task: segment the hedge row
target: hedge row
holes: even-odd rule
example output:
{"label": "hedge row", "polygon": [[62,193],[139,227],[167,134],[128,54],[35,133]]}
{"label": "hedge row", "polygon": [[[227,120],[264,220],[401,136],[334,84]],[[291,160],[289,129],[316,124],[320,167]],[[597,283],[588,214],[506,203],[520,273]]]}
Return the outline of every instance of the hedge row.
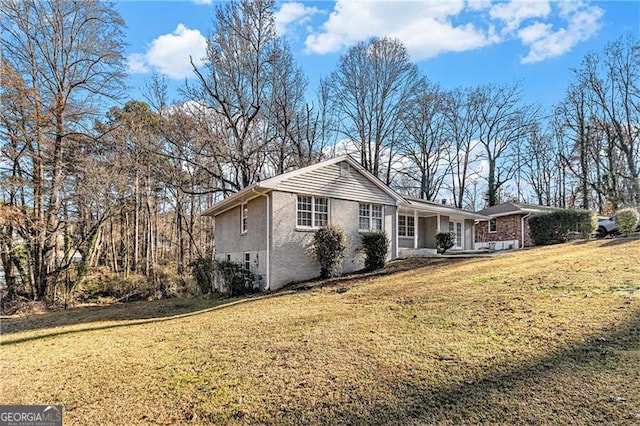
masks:
{"label": "hedge row", "polygon": [[536,245],[546,245],[562,243],[567,241],[571,236],[575,235],[584,238],[589,238],[592,233],[597,229],[597,217],[594,212],[583,210],[559,210],[554,212],[538,214],[530,217],[528,221],[531,237]]}

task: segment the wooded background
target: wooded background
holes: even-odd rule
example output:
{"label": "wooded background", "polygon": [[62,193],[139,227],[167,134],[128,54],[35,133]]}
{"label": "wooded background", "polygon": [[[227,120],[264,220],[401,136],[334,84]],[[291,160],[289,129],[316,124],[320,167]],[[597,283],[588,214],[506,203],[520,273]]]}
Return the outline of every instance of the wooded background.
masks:
{"label": "wooded background", "polygon": [[610,42],[604,50],[588,54],[575,68],[564,100],[555,106],[526,104],[519,83],[458,88],[449,92],[420,73],[401,42],[387,37],[354,44],[342,55],[334,71],[317,85],[315,99],[307,99],[308,80],[294,60],[287,42],[275,33],[273,0],[237,1],[216,6],[204,67],[192,66],[195,78],[181,89],[181,100],[168,102],[166,81],[157,74],[147,82],[145,99],[126,99],[123,21],[111,3],[95,1],[0,0],[1,57],[0,72],[0,254],[6,282],[5,294],[52,302],[62,296],[66,301],[96,269],[122,280],[140,276],[155,294],[169,294],[167,280],[184,277],[192,260],[213,253],[212,222],[199,214],[215,202],[255,182],[348,151],[368,170],[402,194],[433,200],[446,199],[459,208],[478,209],[511,200],[563,207],[588,208],[606,216],[621,207],[640,204],[640,43],[632,34]]}

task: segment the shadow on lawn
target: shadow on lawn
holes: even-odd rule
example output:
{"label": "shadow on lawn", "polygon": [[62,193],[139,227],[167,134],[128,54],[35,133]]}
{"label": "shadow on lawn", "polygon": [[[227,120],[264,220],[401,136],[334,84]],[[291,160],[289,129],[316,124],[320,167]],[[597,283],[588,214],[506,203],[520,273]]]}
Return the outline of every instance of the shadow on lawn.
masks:
{"label": "shadow on lawn", "polygon": [[[209,299],[199,298],[170,299],[151,301],[130,302],[100,306],[84,306],[41,314],[1,318],[0,333],[5,338],[0,341],[5,344],[33,340],[41,338],[90,330],[96,330],[156,322],[195,315],[267,297],[276,297],[296,292],[325,287],[352,285],[374,278],[407,271],[428,265],[441,267],[452,262],[441,259],[417,258],[393,262],[384,269],[372,272],[361,272],[325,280],[316,279],[289,285],[271,293],[255,294],[239,298],[230,299],[221,297]],[[70,330],[57,330],[23,338],[13,339],[5,337],[15,333],[79,325],[88,325]],[[121,320],[122,324],[95,324]]]}
{"label": "shadow on lawn", "polygon": [[609,247],[627,244],[630,243],[637,242],[640,238],[640,237],[636,236],[631,236],[627,237],[621,236],[617,236],[602,244],[602,247]]}
{"label": "shadow on lawn", "polygon": [[[258,294],[232,299],[219,298],[209,299],[186,298],[182,299],[170,299],[148,302],[132,302],[113,305],[79,307],[64,311],[51,312],[45,314],[20,317],[9,317],[1,319],[0,336],[0,344],[13,344],[45,338],[96,330],[101,330],[168,321],[218,310],[259,299],[278,297],[297,292],[311,290],[317,288],[337,286],[344,287],[364,282],[369,279],[407,271],[426,266],[441,267],[455,263],[469,261],[469,259],[412,258],[393,262],[383,269],[372,272],[361,272],[325,280],[313,280],[289,285],[272,293]],[[12,338],[13,333],[52,329],[48,331],[29,336]],[[56,327],[75,327],[71,329],[60,330]],[[114,324],[102,324],[100,323],[118,321]]]}
{"label": "shadow on lawn", "polygon": [[[389,381],[381,385],[391,388],[402,404],[393,404],[382,401],[373,401],[367,413],[342,411],[335,414],[343,424],[386,424],[390,423],[427,424],[544,424],[564,423],[573,417],[575,424],[611,423],[620,424],[640,424],[640,401],[632,399],[640,394],[640,371],[637,367],[640,357],[640,308],[634,307],[634,321],[609,330],[603,327],[603,332],[579,344],[527,363],[514,365],[504,364],[491,371],[487,371],[481,378],[440,387],[432,386],[417,381]],[[618,374],[617,385],[603,384],[599,395],[592,392],[600,384],[591,380],[606,377],[611,374]],[[566,376],[576,376],[575,382],[566,383]],[[624,371],[616,371],[623,364]],[[599,376],[592,371],[605,374]],[[548,393],[540,393],[546,389]]]}
{"label": "shadow on lawn", "polygon": [[[203,314],[259,299],[276,296],[278,294],[266,294],[233,299],[218,298],[214,299],[172,299],[149,302],[134,302],[115,305],[80,307],[65,311],[61,311],[35,316],[2,318],[2,323],[0,344],[12,344],[44,338],[95,330],[101,330],[161,322]],[[11,338],[11,334],[22,332],[42,330],[49,329],[45,332],[23,337]],[[69,329],[58,330],[58,327],[67,327],[80,326]]]}

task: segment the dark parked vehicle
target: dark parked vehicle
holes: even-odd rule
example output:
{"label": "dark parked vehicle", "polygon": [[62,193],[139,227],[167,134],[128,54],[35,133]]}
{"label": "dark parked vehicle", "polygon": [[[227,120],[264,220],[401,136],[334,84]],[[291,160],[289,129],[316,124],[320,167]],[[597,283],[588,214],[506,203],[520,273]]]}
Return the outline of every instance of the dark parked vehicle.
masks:
{"label": "dark parked vehicle", "polygon": [[[609,235],[619,235],[620,233],[618,227],[612,216],[611,218],[599,220],[597,230],[595,234],[596,238],[603,238]],[[640,232],[640,221],[636,228],[636,232]]]}

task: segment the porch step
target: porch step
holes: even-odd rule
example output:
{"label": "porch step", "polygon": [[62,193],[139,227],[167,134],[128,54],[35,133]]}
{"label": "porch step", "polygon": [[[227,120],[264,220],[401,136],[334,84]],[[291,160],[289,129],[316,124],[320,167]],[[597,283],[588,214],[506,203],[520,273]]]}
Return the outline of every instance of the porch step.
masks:
{"label": "porch step", "polygon": [[410,248],[401,248],[399,251],[399,257],[405,258],[414,257],[435,257],[439,256],[437,253],[436,249],[426,248],[420,248],[416,249]]}

